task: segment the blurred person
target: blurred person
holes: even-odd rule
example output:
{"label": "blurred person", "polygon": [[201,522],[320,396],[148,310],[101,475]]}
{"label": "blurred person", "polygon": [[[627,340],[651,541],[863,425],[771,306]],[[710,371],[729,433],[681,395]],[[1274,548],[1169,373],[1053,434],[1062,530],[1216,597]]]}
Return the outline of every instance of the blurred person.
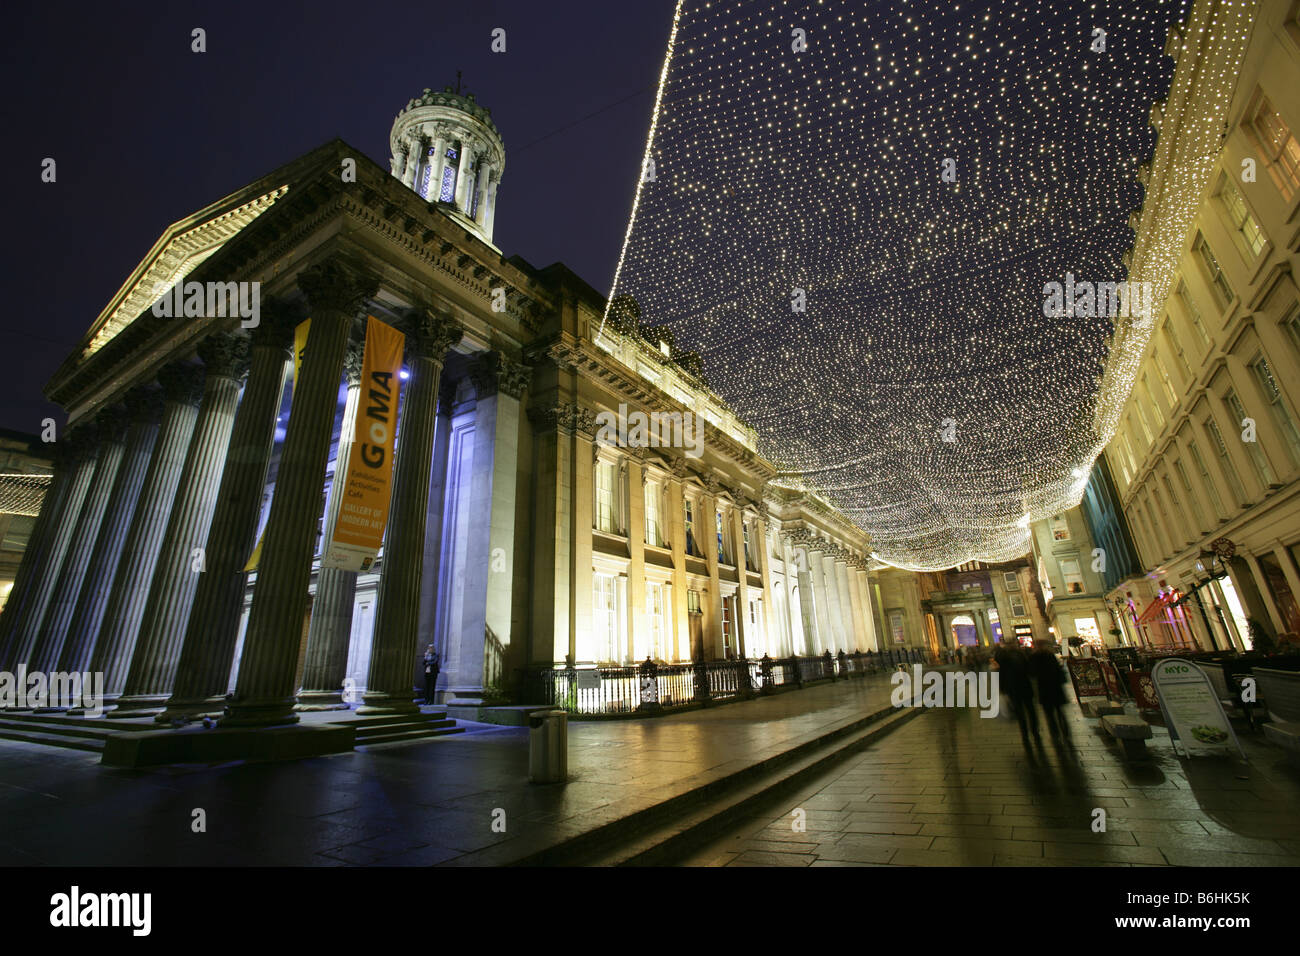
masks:
{"label": "blurred person", "polygon": [[1064,709],[1067,700],[1064,686],[1068,676],[1053,650],[1050,642],[1041,639],[1035,642],[1035,650],[1028,656],[1028,670],[1037,685],[1038,701],[1044,712],[1049,731],[1055,740],[1068,740],[1070,735]]}
{"label": "blurred person", "polygon": [[999,691],[1010,699],[1019,727],[1024,747],[1031,748],[1029,739],[1031,732],[1035,742],[1041,746],[1041,738],[1027,656],[1012,639],[1004,638],[994,653],[993,661],[999,676]]}

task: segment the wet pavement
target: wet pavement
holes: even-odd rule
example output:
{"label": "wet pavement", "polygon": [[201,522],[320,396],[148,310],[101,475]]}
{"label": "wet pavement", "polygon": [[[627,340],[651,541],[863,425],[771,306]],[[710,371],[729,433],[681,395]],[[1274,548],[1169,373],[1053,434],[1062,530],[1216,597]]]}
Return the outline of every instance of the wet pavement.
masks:
{"label": "wet pavement", "polygon": [[[854,722],[888,702],[887,676],[875,676],[654,719],[569,722],[569,783],[539,786],[528,783],[528,729],[465,723],[467,733],[418,742],[378,745],[359,752],[289,762],[124,770],[100,767],[97,755],[0,740],[0,865],[369,865],[498,864],[511,861],[656,804]],[[195,832],[201,815],[207,831]]]}
{"label": "wet pavement", "polygon": [[[1223,757],[1177,758],[1164,728],[1154,727],[1148,761],[1127,763],[1120,748],[1069,702],[1071,746],[1055,745],[1044,731],[1043,747],[1025,750],[1014,721],[981,718],[971,710],[933,709],[806,785],[803,792],[743,821],[717,840],[678,862],[698,866],[990,865],[1061,866],[1300,866],[1300,772],[1260,735],[1238,728],[1249,762]],[[1104,810],[1105,832],[1093,830],[1098,810]],[[794,825],[802,809],[803,832]]]}

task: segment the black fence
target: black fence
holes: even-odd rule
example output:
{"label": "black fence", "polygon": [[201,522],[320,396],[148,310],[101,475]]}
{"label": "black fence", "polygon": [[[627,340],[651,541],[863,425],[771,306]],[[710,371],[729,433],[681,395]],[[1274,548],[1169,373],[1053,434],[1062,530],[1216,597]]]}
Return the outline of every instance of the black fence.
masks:
{"label": "black fence", "polygon": [[769,658],[668,664],[651,661],[621,666],[537,668],[521,672],[519,690],[522,703],[546,704],[576,715],[604,716],[643,715],[679,708],[752,697],[821,681],[858,678],[911,663],[931,663],[929,656],[914,648],[882,651],[808,657]]}

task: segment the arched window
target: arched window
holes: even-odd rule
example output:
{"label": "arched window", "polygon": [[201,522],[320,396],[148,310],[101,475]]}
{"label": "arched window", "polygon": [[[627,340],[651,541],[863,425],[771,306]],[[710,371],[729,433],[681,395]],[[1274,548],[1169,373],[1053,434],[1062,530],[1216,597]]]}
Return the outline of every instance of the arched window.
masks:
{"label": "arched window", "polygon": [[445,166],[443,170],[442,179],[438,201],[449,202],[454,201],[455,193],[457,172],[459,164],[460,144],[458,140],[447,148],[445,155]]}

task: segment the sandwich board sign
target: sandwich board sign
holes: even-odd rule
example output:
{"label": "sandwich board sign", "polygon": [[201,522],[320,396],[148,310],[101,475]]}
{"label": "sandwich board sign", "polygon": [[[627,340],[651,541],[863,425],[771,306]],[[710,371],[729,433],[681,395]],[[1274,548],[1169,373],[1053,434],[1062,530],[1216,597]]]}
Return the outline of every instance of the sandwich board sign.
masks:
{"label": "sandwich board sign", "polygon": [[1157,662],[1152,670],[1152,678],[1175,752],[1181,756],[1222,753],[1234,748],[1246,759],[1242,748],[1207,675],[1194,662],[1178,658],[1166,658]]}

